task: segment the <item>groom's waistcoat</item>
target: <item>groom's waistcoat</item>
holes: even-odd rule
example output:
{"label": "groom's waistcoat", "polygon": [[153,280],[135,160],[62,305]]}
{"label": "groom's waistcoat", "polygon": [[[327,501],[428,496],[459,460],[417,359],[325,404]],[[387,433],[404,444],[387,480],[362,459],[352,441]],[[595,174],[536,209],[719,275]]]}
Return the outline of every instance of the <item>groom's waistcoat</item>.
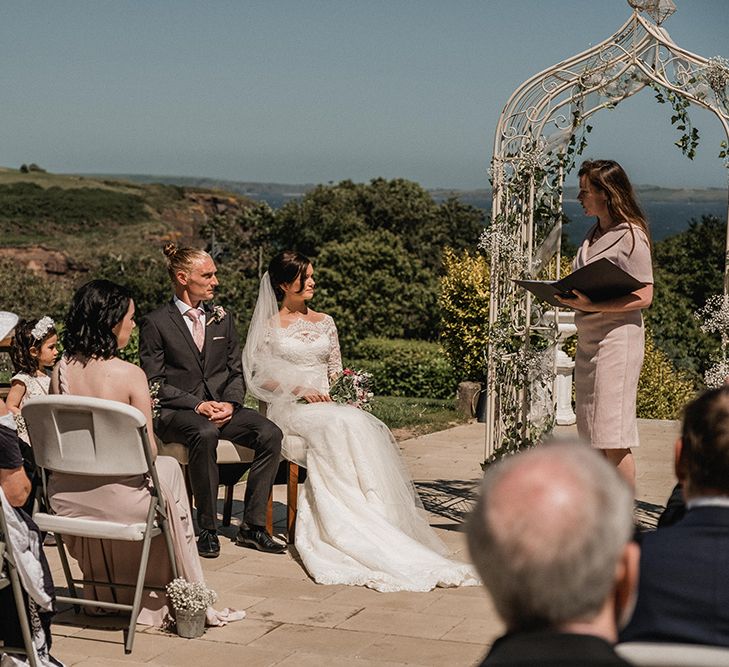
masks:
{"label": "groom's waistcoat", "polygon": [[245,391],[242,371],[240,347],[230,314],[226,314],[220,321],[215,321],[211,312],[205,310],[205,341],[202,351],[198,350],[182,314],[172,301],[148,314],[140,323],[140,361],[150,383],[159,383],[160,419],[163,423],[170,414],[170,410],[183,409],[193,409],[203,400],[225,401],[242,406]]}

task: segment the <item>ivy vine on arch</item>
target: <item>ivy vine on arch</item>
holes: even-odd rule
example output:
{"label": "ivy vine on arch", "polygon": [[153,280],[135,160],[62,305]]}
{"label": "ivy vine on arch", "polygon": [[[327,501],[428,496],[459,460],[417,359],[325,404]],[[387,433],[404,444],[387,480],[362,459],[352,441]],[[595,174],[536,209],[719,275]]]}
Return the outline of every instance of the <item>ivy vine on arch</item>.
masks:
{"label": "ivy vine on arch", "polygon": [[[704,58],[678,47],[661,24],[676,10],[672,0],[627,0],[633,11],[623,26],[607,40],[528,79],[509,97],[497,125],[490,175],[493,192],[491,221],[479,244],[490,258],[491,278],[489,325],[485,463],[537,442],[553,426],[554,406],[552,380],[555,369],[556,314],[544,312],[544,305],[513,283],[516,278],[559,278],[563,218],[562,201],[564,180],[587,144],[591,116],[604,109],[610,109],[644,89],[652,89],[657,102],[672,105],[671,123],[679,134],[676,146],[692,159],[700,137],[687,112],[691,104],[708,109],[718,118],[729,140],[729,63],[723,57]],[[729,370],[729,263],[725,262],[723,294],[709,312],[722,335],[722,360]],[[727,141],[723,141],[718,154],[728,169]],[[727,245],[729,250],[729,210]]]}

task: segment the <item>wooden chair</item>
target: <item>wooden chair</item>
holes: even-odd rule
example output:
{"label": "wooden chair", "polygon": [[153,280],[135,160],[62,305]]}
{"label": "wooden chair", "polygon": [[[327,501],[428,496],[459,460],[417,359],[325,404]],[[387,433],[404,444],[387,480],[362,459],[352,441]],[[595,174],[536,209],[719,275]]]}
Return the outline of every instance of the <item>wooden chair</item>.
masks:
{"label": "wooden chair", "polygon": [[[147,474],[152,482],[146,522],[133,523],[75,518],[37,511],[33,518],[40,529],[54,533],[70,596],[57,596],[57,601],[73,604],[78,613],[80,605],[130,612],[130,622],[126,633],[125,654],[132,651],[137,619],[140,609],[152,538],[160,534],[164,536],[173,574],[177,576],[177,567],[167,517],[167,508],[162,494],[158,493],[159,481],[152,458],[144,415],[137,408],[115,401],[71,395],[51,395],[29,399],[22,409],[32,443],[36,463],[41,472],[43,494],[46,507],[50,508],[47,487],[48,472],[93,476],[129,476]],[[143,542],[136,585],[72,578],[63,540],[64,535],[101,539]],[[134,588],[132,605],[78,596],[76,584],[90,585],[102,588]]]}
{"label": "wooden chair", "polygon": [[[283,432],[282,450],[288,453],[288,458],[282,454],[282,461],[286,461],[287,497],[287,543],[292,544],[295,539],[295,529],[298,504],[298,488],[302,467],[305,471],[307,444],[305,439],[300,436]],[[259,399],[259,412],[265,416],[267,412],[267,404]]]}
{"label": "wooden chair", "polygon": [[37,656],[31,635],[27,613],[23,603],[23,591],[16,565],[10,546],[6,542],[7,529],[5,517],[4,498],[0,492],[0,590],[11,586],[17,614],[23,640],[23,647],[16,647],[4,645],[0,645],[0,654],[4,653],[25,655],[31,667],[37,667]]}
{"label": "wooden chair", "polygon": [[[255,453],[253,449],[245,446],[236,444],[231,441],[220,439],[216,450],[218,466],[249,464],[253,461]],[[190,484],[188,467],[189,461],[189,449],[186,445],[179,443],[164,443],[157,439],[158,454],[174,457],[182,466],[192,507],[192,496]],[[225,494],[222,526],[227,527],[231,522],[233,497],[235,482],[225,483]],[[272,496],[269,496],[266,523],[267,529],[271,534],[273,525]]]}

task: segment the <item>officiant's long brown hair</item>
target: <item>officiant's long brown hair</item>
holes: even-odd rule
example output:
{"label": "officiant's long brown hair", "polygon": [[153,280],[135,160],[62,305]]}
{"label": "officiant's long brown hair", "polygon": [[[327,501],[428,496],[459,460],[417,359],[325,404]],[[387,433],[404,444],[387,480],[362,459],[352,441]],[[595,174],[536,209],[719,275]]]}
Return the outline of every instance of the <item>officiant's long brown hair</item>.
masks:
{"label": "officiant's long brown hair", "polygon": [[612,160],[589,160],[583,162],[578,173],[579,177],[585,176],[593,187],[605,193],[607,200],[607,208],[613,220],[617,223],[627,222],[629,225],[634,247],[635,247],[635,237],[633,225],[644,231],[650,245],[651,240],[646,217],[638,201],[631,183],[626,173],[618,163]]}

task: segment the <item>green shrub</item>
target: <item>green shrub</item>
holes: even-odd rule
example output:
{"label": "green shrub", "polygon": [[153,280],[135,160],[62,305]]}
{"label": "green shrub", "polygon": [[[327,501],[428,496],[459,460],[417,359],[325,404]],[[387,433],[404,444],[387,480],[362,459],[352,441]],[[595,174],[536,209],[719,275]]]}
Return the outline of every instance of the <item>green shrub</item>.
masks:
{"label": "green shrub", "polygon": [[16,313],[19,317],[31,319],[48,315],[57,321],[63,321],[73,292],[73,284],[64,277],[47,277],[43,275],[38,275],[9,258],[0,258],[0,309]]}
{"label": "green shrub", "polygon": [[647,329],[646,334],[644,361],[639,381],[637,399],[637,414],[639,418],[656,419],[679,419],[684,406],[695,397],[697,389],[687,374],[681,371],[676,370],[669,358],[661,349],[656,347],[651,334]]}
{"label": "green shrub", "polygon": [[458,380],[484,381],[486,376],[486,349],[488,341],[490,278],[489,266],[486,258],[479,254],[471,255],[467,250],[460,256],[449,250],[444,253],[444,266],[445,274],[441,280],[439,301],[441,318],[441,343],[446,354],[454,368]]}
{"label": "green shrub", "polygon": [[440,345],[431,342],[399,339],[366,338],[355,346],[353,355],[347,365],[373,373],[374,393],[381,395],[447,399],[454,398],[457,380],[453,370]]}

